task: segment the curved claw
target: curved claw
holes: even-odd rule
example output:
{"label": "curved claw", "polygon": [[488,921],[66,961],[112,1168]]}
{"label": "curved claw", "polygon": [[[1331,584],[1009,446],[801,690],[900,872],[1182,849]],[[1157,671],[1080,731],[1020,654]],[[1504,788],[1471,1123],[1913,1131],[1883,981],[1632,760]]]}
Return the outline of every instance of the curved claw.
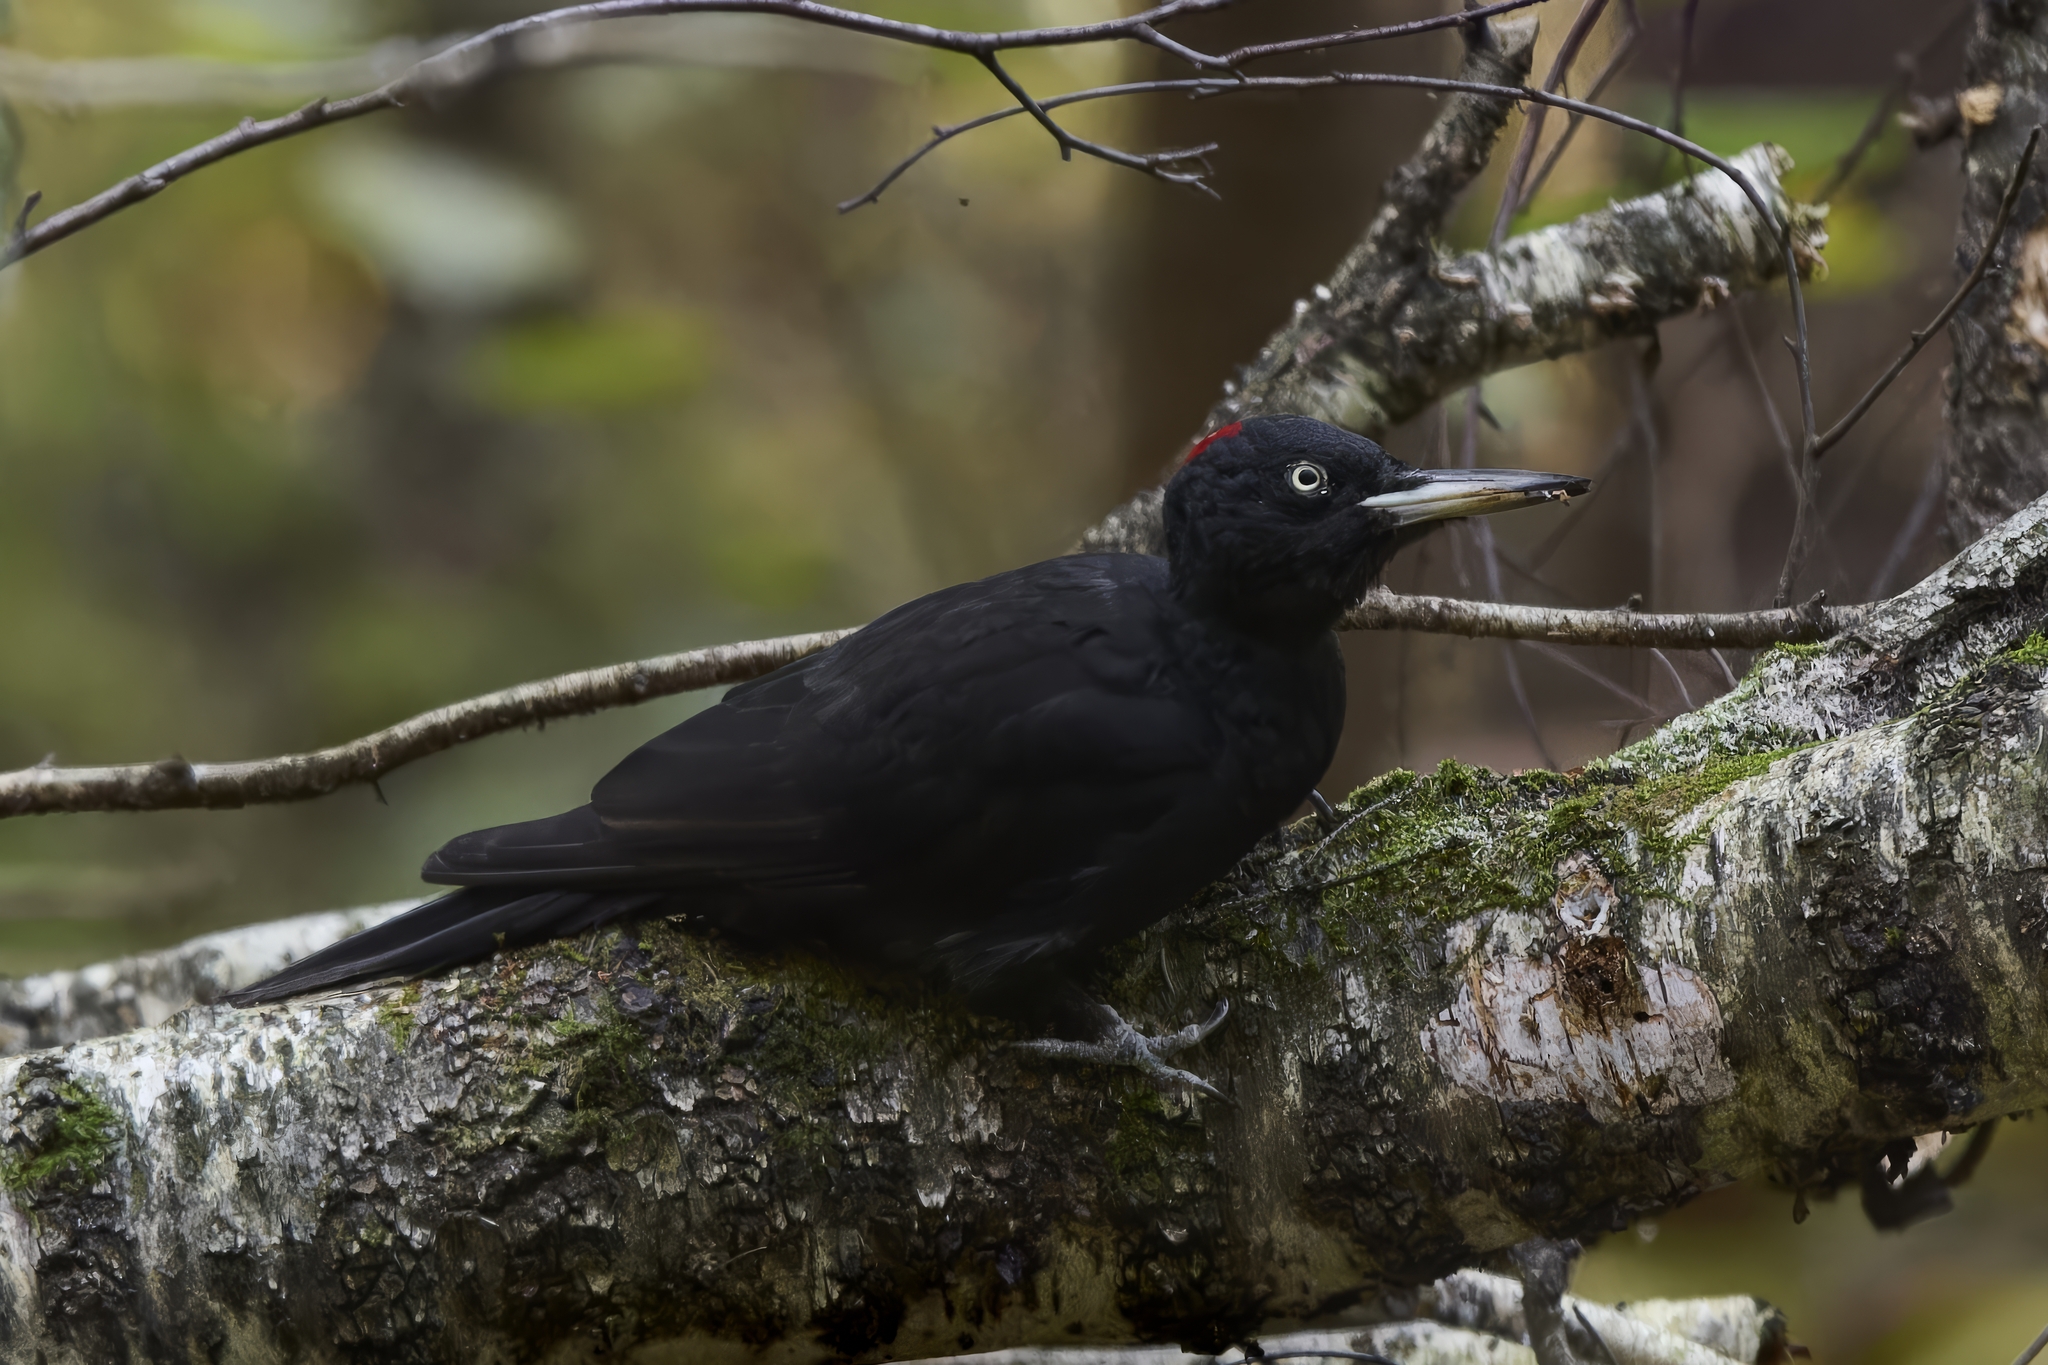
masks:
{"label": "curved claw", "polygon": [[1190,1072],[1169,1065],[1163,1060],[1200,1042],[1220,1027],[1229,1014],[1229,1000],[1221,999],[1206,1020],[1156,1038],[1141,1033],[1105,1003],[1095,1005],[1103,1020],[1103,1033],[1097,1041],[1087,1042],[1063,1039],[1032,1039],[1010,1044],[1015,1048],[1044,1056],[1133,1068],[1158,1084],[1179,1084],[1227,1104],[1233,1102],[1210,1082]]}

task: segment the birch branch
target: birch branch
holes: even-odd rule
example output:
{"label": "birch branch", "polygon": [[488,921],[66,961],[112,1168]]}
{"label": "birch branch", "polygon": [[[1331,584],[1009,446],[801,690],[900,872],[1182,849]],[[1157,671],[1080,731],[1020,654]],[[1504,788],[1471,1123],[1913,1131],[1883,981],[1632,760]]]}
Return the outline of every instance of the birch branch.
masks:
{"label": "birch branch", "polygon": [[[1508,240],[1497,250],[1441,258],[1431,241],[1450,205],[1481,168],[1507,110],[1500,100],[1452,94],[1419,151],[1389,180],[1384,206],[1346,261],[1304,299],[1206,418],[1204,432],[1258,412],[1301,412],[1376,437],[1445,395],[1487,374],[1654,330],[1656,324],[1784,278],[1785,257],[1772,216],[1792,226],[1794,255],[1805,269],[1826,245],[1821,210],[1788,202],[1779,179],[1792,164],[1782,150],[1764,143],[1728,159],[1773,210],[1768,216],[1723,171],[1710,170],[1665,190]],[[1082,537],[1083,548],[1160,552],[1159,492],[1138,494]],[[1510,76],[1486,70],[1484,52],[1470,55],[1461,81],[1516,84],[1528,71],[1522,24],[1498,23],[1502,50],[1519,65]]]}
{"label": "birch branch", "polygon": [[[1658,322],[1718,304],[1784,276],[1774,229],[1724,174],[1711,170],[1659,192],[1507,240],[1498,250],[1444,259],[1411,255],[1388,240],[1414,226],[1400,217],[1415,210],[1390,205],[1338,272],[1312,292],[1207,417],[1203,431],[1258,412],[1301,412],[1376,437],[1451,392],[1491,373],[1652,331]],[[1792,164],[1782,151],[1765,143],[1729,158],[1795,226],[1803,261],[1814,259],[1827,240],[1813,210],[1786,202],[1778,179]],[[1148,489],[1085,535],[1084,548],[1159,551],[1158,492]]]}
{"label": "birch branch", "polygon": [[415,905],[415,900],[298,916],[203,935],[173,947],[79,968],[16,979],[0,978],[0,1056],[11,1056],[158,1025],[195,1003],[210,1004],[231,990],[254,983],[307,955]]}
{"label": "birch branch", "polygon": [[1790,1193],[1856,1183],[1895,1141],[2048,1102],[2048,771],[2040,762],[2048,702],[2048,503],[2039,503],[1820,650],[1773,651],[1737,690],[1581,774],[1393,773],[1347,799],[1334,834],[1309,821],[1278,834],[1188,911],[1113,952],[1098,986],[1128,1019],[1158,1030],[1201,1016],[1223,994],[1237,1009],[1188,1063],[1235,1093],[1231,1107],[1155,1092],[1119,1073],[1061,1067],[1010,1048],[1007,1029],[909,983],[866,981],[793,952],[746,954],[662,920],[571,946],[521,950],[417,986],[245,1011],[200,1006],[151,1029],[0,1062],[0,1311],[10,1352],[53,1359],[447,1360],[636,1352],[694,1359],[905,1359],[1011,1346],[1165,1340],[1206,1352],[1455,1270],[1531,1238],[1586,1237],[1737,1178],[1767,1175]]}

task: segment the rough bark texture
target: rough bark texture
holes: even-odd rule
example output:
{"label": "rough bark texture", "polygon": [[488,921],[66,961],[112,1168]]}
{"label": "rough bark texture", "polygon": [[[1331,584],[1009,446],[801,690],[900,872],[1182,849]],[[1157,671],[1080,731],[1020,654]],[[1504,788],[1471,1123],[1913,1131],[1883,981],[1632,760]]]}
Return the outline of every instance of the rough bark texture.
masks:
{"label": "rough bark texture", "polygon": [[[2048,167],[2037,161],[2021,193],[2011,229],[1995,247],[1995,268],[1958,311],[1948,327],[1954,355],[1947,382],[1947,533],[1953,547],[1967,544],[2048,489],[2048,266]],[[1957,230],[1957,277],[1967,274],[1988,239],[2000,200],[2033,126],[2048,121],[2048,5],[2036,0],[1980,0],[1966,58],[1963,132],[1964,197]]]}
{"label": "rough bark texture", "polygon": [[194,1002],[210,1004],[228,992],[271,975],[293,961],[415,905],[415,900],[300,916],[202,936],[175,947],[82,968],[19,979],[0,979],[0,1056],[10,1056],[158,1025]]}
{"label": "rough bark texture", "polygon": [[[1305,298],[1209,414],[1202,432],[1260,412],[1304,413],[1373,437],[1421,412],[1440,397],[1490,373],[1650,331],[1665,319],[1717,303],[1782,277],[1783,257],[1772,229],[1728,177],[1712,170],[1663,191],[1508,240],[1498,250],[1443,256],[1434,237],[1459,196],[1477,176],[1510,111],[1497,99],[1451,95],[1419,150],[1388,180],[1381,209],[1337,272]],[[1814,259],[1826,240],[1819,211],[1786,201],[1779,179],[1792,163],[1779,148],[1760,144],[1732,158],[1794,227],[1801,260]],[[1141,492],[1084,535],[1082,548],[1162,553],[1158,491]],[[1469,52],[1460,79],[1518,86],[1528,74],[1535,34],[1534,20],[1496,23],[1497,45]]]}
{"label": "rough bark texture", "polygon": [[665,921],[578,945],[515,953],[422,985],[254,1011],[196,1007],[162,1027],[0,1062],[0,1348],[10,1360],[564,1361],[906,1358],[1037,1342],[1169,1340],[1209,1349],[1422,1283],[1532,1236],[1587,1236],[1747,1174],[1807,1189],[1856,1180],[1885,1142],[2048,1102],[2048,812],[2041,755],[2048,727],[2048,504],[2037,504],[1834,644],[1772,650],[1739,689],[1611,760],[1572,774],[1393,773],[1350,797],[1341,830],[1284,830],[1186,914],[1124,946],[1105,969],[1104,994],[1140,1024],[1177,1026],[1227,994],[1237,1012],[1190,1063],[1234,1093],[1234,1106],[1161,1096],[1121,1073],[1053,1065],[1004,1047],[1007,1031],[912,983],[860,979],[802,957],[744,956]]}

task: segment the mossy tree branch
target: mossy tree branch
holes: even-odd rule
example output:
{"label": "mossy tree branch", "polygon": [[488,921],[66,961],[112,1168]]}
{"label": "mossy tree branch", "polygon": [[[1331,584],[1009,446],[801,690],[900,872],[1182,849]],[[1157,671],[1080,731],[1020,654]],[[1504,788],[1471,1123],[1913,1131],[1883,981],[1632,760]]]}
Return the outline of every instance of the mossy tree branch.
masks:
{"label": "mossy tree branch", "polygon": [[1584,1236],[1749,1174],[1804,1191],[1858,1180],[1887,1142],[2048,1102],[2048,769],[2048,503],[2038,503],[1834,643],[1772,650],[1738,689],[1614,758],[1573,774],[1395,773],[1350,796],[1340,830],[1283,830],[1186,914],[1119,949],[1101,988],[1131,1019],[1171,1027],[1230,996],[1233,1020],[1191,1063],[1234,1094],[1230,1107],[1155,1093],[1117,1074],[1057,1067],[1008,1048],[1005,1030],[914,984],[852,977],[804,956],[750,956],[664,921],[585,943],[516,953],[424,984],[255,1012],[196,1007],[165,1026],[0,1063],[0,1305],[10,1350],[55,1361],[221,1357],[335,1360],[581,1359],[634,1347],[699,1359],[905,1358],[1027,1342],[1174,1340],[1211,1348],[1482,1259],[1531,1235]]}

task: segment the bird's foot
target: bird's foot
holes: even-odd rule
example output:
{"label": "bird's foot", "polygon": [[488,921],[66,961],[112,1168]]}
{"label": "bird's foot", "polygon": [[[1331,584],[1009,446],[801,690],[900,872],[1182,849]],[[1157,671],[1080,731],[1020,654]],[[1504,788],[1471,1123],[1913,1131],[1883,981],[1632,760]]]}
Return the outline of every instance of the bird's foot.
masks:
{"label": "bird's foot", "polygon": [[1092,1005],[1102,1021],[1103,1032],[1094,1043],[1052,1038],[1015,1042],[1015,1048],[1051,1057],[1134,1068],[1159,1085],[1179,1084],[1229,1104],[1229,1098],[1202,1077],[1170,1065],[1164,1060],[1202,1041],[1223,1023],[1229,1012],[1229,1001],[1222,999],[1206,1020],[1158,1037],[1142,1034],[1106,1003]]}

